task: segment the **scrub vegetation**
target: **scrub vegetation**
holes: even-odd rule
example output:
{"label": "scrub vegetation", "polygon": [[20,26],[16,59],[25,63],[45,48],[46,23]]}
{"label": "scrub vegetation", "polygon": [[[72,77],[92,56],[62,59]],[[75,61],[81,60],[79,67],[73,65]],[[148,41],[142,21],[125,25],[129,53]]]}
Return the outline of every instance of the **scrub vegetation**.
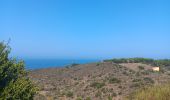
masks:
{"label": "scrub vegetation", "polygon": [[136,92],[129,96],[129,100],[169,100],[170,96],[170,84],[163,84],[161,85],[157,85],[149,87],[142,89],[140,89]]}
{"label": "scrub vegetation", "polygon": [[29,78],[28,78],[27,74],[28,74],[26,70],[24,68],[24,63],[23,61],[19,61],[13,58],[11,58],[10,59],[9,54],[11,50],[10,47],[6,44],[3,43],[5,42],[0,42],[0,100],[32,100],[37,89],[33,84]]}

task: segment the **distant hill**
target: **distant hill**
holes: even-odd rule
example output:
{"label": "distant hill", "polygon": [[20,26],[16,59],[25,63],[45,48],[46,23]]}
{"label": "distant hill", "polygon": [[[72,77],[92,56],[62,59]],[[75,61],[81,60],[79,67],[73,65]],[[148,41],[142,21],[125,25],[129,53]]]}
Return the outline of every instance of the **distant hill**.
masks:
{"label": "distant hill", "polygon": [[[168,83],[170,79],[169,60],[158,60],[139,58],[131,58],[127,59],[118,59],[106,60],[102,62],[86,64],[75,64],[68,66],[64,68],[50,68],[44,69],[34,70],[30,72],[29,76],[40,88],[39,94],[34,98],[37,100],[91,100],[123,100],[129,96],[132,93],[141,88],[147,87],[156,84],[161,84]],[[152,69],[153,66],[158,66],[161,68],[160,72],[153,72]]]}

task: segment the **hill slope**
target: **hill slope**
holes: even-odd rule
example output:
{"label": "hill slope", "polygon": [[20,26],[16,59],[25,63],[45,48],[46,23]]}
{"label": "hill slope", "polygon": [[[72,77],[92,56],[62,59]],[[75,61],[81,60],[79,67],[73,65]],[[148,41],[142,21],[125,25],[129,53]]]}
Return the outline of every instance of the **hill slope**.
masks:
{"label": "hill slope", "polygon": [[117,100],[121,100],[137,89],[142,87],[146,87],[150,85],[157,84],[165,83],[169,81],[170,77],[169,78],[170,72],[166,69],[162,69],[165,71],[159,72],[152,72],[151,70],[152,66],[148,64],[136,63],[123,63],[117,64],[110,61],[106,62],[94,63],[89,64],[85,64],[81,65],[75,64],[66,68],[50,68],[31,71],[29,75],[34,82],[36,82],[40,88],[40,90],[39,94],[35,98],[36,100],[41,99],[48,100],[46,99],[57,100],[79,100],[83,99],[88,100],[113,100],[111,99]]}

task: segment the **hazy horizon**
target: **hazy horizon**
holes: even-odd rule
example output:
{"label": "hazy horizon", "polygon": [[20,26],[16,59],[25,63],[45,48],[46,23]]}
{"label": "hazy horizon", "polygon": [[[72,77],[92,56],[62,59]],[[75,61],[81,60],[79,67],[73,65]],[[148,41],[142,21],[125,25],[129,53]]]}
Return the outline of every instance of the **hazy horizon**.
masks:
{"label": "hazy horizon", "polygon": [[166,0],[55,0],[57,1],[51,0],[38,1],[32,0],[2,0],[0,3],[0,10],[1,14],[0,19],[0,41],[4,40],[7,41],[10,37],[11,39],[10,45],[12,49],[11,55],[20,58],[25,58],[59,59],[99,59],[122,58],[142,57],[158,59],[170,58],[170,27],[170,1]]}

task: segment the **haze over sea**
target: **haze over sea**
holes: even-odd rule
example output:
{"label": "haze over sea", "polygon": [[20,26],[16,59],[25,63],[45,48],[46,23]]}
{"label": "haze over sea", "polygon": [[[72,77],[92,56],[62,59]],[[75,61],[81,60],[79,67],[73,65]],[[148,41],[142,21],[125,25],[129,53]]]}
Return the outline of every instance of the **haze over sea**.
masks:
{"label": "haze over sea", "polygon": [[73,64],[77,63],[75,64],[83,64],[87,63],[96,62],[100,60],[92,59],[24,59],[25,61],[25,65],[26,69],[31,70],[43,68],[59,67],[63,67]]}
{"label": "haze over sea", "polygon": [[[94,62],[94,60],[80,60],[83,59],[96,59],[125,58],[141,57],[148,58],[161,59],[170,58],[170,0],[40,0],[0,0],[0,41],[5,41],[6,44],[11,39],[9,46],[12,48],[11,53],[11,57],[15,57],[20,59],[25,58],[32,58],[30,59],[23,59],[26,63],[26,68],[29,69],[45,68],[50,67],[65,66],[74,63],[85,63]],[[72,60],[58,60],[56,59],[70,59]],[[42,58],[40,59],[31,59],[33,58]]]}

